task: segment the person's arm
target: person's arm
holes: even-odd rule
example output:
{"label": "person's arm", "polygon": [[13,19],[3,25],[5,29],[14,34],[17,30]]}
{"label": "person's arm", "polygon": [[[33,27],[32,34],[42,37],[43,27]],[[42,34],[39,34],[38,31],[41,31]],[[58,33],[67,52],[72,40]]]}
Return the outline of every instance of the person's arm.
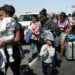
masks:
{"label": "person's arm", "polygon": [[6,35],[8,36],[3,36],[2,40],[6,43],[11,43],[9,42],[13,41],[14,37],[14,35]]}
{"label": "person's arm", "polygon": [[19,24],[17,22],[15,26],[15,30],[14,35],[15,33],[14,40],[14,44],[18,44],[18,42],[19,42],[21,37],[24,37],[19,35],[21,35],[20,28]]}
{"label": "person's arm", "polygon": [[[14,43],[18,43],[20,40],[20,30],[17,30],[15,34]],[[21,35],[21,37],[22,37],[22,36]]]}
{"label": "person's arm", "polygon": [[39,29],[40,29],[38,25],[35,30],[32,32],[36,35],[39,35]]}
{"label": "person's arm", "polygon": [[10,27],[9,25],[9,30],[7,27],[8,32],[8,36],[4,38],[6,38],[7,39],[3,41],[7,44],[13,43],[12,44],[15,42],[16,44],[20,39],[20,29],[18,24],[14,19],[10,19],[9,23],[11,23]]}
{"label": "person's arm", "polygon": [[0,24],[0,32],[2,32],[6,30],[7,19],[5,18],[4,17]]}
{"label": "person's arm", "polygon": [[52,48],[52,49],[49,53],[52,58],[55,54],[55,48]]}
{"label": "person's arm", "polygon": [[39,24],[35,27],[37,28],[33,31],[38,32],[39,30],[40,29]]}
{"label": "person's arm", "polygon": [[[1,23],[1,29],[0,30],[2,34],[1,35],[2,39],[2,43],[3,45],[7,43],[9,43],[13,40],[14,36],[13,34],[10,33],[14,30],[12,29],[11,31],[10,29],[13,27],[14,28],[14,26],[11,25],[12,27],[10,27],[11,20],[12,19],[6,18],[4,18]],[[9,28],[9,33],[8,34],[8,30]],[[8,26],[9,26],[9,27],[8,28]]]}
{"label": "person's arm", "polygon": [[47,54],[46,46],[44,45],[43,45],[40,52],[40,56],[43,56]]}

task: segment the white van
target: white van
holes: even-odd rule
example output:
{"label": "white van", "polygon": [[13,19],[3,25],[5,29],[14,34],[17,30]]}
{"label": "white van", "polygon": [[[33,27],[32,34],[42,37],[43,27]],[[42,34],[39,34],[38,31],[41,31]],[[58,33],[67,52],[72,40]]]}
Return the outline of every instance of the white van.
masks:
{"label": "white van", "polygon": [[27,13],[20,15],[18,19],[19,23],[24,27],[22,28],[26,29],[28,28],[28,24],[29,26],[31,22],[31,18],[33,14],[39,15],[37,14],[39,13],[35,13],[27,12]]}

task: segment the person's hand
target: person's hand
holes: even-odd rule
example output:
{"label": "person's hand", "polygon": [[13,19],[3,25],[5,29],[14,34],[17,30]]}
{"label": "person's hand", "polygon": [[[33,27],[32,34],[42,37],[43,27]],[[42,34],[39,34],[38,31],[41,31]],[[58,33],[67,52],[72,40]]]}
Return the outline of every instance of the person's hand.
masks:
{"label": "person's hand", "polygon": [[5,44],[3,40],[0,40],[0,46],[4,45]]}

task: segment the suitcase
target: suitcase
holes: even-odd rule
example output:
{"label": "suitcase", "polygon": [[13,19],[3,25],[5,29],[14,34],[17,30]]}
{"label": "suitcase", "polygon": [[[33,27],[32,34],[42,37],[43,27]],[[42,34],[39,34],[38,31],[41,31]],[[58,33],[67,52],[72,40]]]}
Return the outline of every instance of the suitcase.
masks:
{"label": "suitcase", "polygon": [[73,41],[73,59],[75,59],[75,41]]}
{"label": "suitcase", "polygon": [[72,42],[67,42],[66,45],[65,55],[66,59],[71,60],[72,60],[72,50],[73,52]]}
{"label": "suitcase", "polygon": [[75,60],[75,41],[71,42],[67,42],[66,44],[65,57],[69,60]]}

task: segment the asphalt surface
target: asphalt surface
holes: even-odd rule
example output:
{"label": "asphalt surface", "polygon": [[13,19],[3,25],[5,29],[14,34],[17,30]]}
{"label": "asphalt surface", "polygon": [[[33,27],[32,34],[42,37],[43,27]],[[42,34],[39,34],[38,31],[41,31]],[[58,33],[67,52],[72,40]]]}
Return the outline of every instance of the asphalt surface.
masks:
{"label": "asphalt surface", "polygon": [[[29,55],[28,51],[26,50],[30,47],[28,45],[24,47],[23,46],[25,54],[25,58],[23,58],[21,65],[21,75],[44,75],[42,71],[41,61],[38,60],[38,57],[36,57],[36,51],[37,53],[36,47],[34,53],[35,53],[35,57],[33,61],[34,62],[28,63]],[[70,61],[68,60],[64,57],[60,57],[60,55],[57,51],[57,64],[53,71],[53,74],[56,75],[75,75],[75,60]],[[11,68],[8,68],[7,75],[13,75],[11,70],[9,69]]]}

